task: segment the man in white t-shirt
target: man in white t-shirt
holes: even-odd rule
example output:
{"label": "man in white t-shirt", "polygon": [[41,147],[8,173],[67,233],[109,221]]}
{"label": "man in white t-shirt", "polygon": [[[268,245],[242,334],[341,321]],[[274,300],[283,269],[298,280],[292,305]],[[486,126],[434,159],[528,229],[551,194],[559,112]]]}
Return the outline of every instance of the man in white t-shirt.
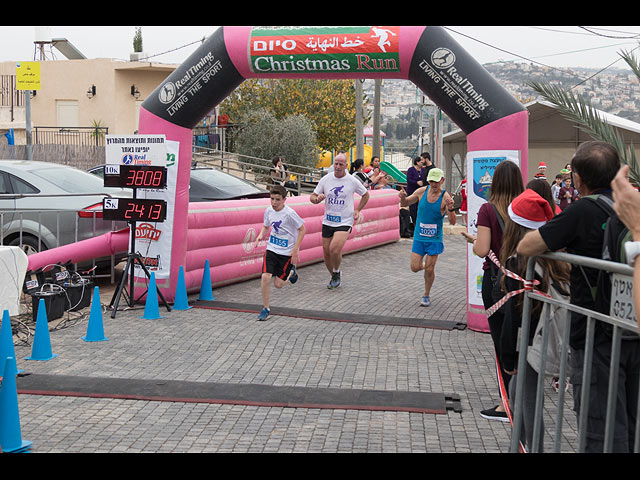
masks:
{"label": "man in white t-shirt", "polygon": [[[346,172],[347,162],[345,154],[340,154],[334,158],[334,171],[328,174],[321,179],[310,197],[311,203],[318,204],[325,201],[325,211],[322,223],[322,242],[325,265],[331,275],[331,279],[328,285],[329,289],[337,288],[341,281],[341,275],[340,266],[342,258],[342,250],[347,240],[353,225],[369,198],[369,193],[359,180]],[[354,193],[361,196],[358,206],[354,209]]]}
{"label": "man in white t-shirt", "polygon": [[282,288],[288,280],[293,284],[299,279],[295,267],[298,261],[298,254],[305,232],[304,220],[291,208],[285,205],[287,191],[282,185],[276,185],[271,188],[271,206],[266,209],[264,215],[263,226],[255,241],[254,248],[258,245],[259,241],[271,230],[267,244],[267,249],[264,255],[261,282],[261,291],[263,303],[263,308],[257,320],[265,321],[270,313],[269,303],[271,279],[273,278],[275,288]]}

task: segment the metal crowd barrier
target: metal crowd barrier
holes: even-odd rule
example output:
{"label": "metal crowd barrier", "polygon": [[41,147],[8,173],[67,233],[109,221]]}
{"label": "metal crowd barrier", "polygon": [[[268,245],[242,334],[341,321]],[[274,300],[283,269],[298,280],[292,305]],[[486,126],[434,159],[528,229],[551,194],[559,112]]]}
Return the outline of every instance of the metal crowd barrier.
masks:
{"label": "metal crowd barrier", "polygon": [[[7,234],[4,228],[16,223],[19,229],[13,233],[18,246],[23,249],[32,247],[37,251],[41,251],[43,234],[43,219],[55,216],[55,220],[49,229],[57,242],[53,245],[47,245],[50,249],[106,233],[108,231],[116,231],[127,225],[123,222],[103,221],[108,228],[98,229],[96,222],[101,216],[102,211],[66,209],[49,209],[45,210],[23,209],[8,210],[0,210],[0,246],[5,246],[4,239]],[[99,274],[93,271],[96,266],[96,259],[84,262],[85,268],[92,271],[91,276],[97,278],[110,278],[111,283],[115,283],[115,268],[117,260],[116,255],[110,255],[108,273]],[[29,197],[41,197],[41,195],[23,194],[0,194],[0,199],[11,199]],[[91,222],[89,231],[85,229],[81,236],[78,212],[82,212],[84,219]],[[111,196],[103,194],[70,194],[66,195],[45,195],[49,197],[64,196]],[[28,221],[32,221],[38,224],[37,230],[27,229],[22,225]],[[61,225],[61,217],[65,216],[68,220],[68,215],[74,215],[72,224]],[[25,244],[24,240],[29,237],[37,241],[37,245]]]}
{"label": "metal crowd barrier", "polygon": [[[609,374],[608,397],[605,422],[604,453],[611,453],[613,441],[620,352],[622,331],[626,330],[638,333],[637,319],[630,320],[618,318],[547,297],[531,291],[526,291],[524,295],[522,323],[520,335],[518,367],[516,381],[515,401],[513,407],[513,425],[510,452],[519,452],[524,418],[524,394],[530,326],[531,300],[551,303],[585,315],[587,319],[585,355],[583,367],[580,410],[578,417],[578,441],[577,450],[580,454],[585,451],[586,428],[589,405],[590,382],[594,342],[595,322],[605,322],[613,326],[611,361]],[[533,281],[536,258],[544,258],[566,262],[576,266],[582,266],[602,270],[621,275],[632,284],[633,276],[633,268],[625,264],[564,253],[551,253],[529,258],[525,279]],[[543,338],[541,363],[538,375],[532,445],[528,447],[532,453],[537,453],[542,434],[543,406],[545,380],[549,378],[545,373],[545,365],[549,334],[548,315],[541,316]],[[568,373],[568,362],[570,325],[569,321],[562,340],[563,349],[561,355],[557,408],[555,421],[554,442],[553,452],[559,453],[561,448],[563,421],[564,423],[565,383]],[[640,412],[639,410],[635,427],[635,438],[634,453],[640,452]]]}

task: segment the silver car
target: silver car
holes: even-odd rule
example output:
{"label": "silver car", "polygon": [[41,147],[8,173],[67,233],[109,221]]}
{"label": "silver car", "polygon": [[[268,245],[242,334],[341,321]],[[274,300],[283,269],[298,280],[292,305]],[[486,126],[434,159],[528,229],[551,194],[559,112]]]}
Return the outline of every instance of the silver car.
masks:
{"label": "silver car", "polygon": [[0,237],[3,245],[22,245],[27,254],[72,243],[126,227],[126,222],[114,222],[102,220],[102,200],[105,195],[124,197],[131,197],[131,192],[123,189],[104,187],[102,180],[88,173],[68,166],[46,162],[15,160],[0,160]]}

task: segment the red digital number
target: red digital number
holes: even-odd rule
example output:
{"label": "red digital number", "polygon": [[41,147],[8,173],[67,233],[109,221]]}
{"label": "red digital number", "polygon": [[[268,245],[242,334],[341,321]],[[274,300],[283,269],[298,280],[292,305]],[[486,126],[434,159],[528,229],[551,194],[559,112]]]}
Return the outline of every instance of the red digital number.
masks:
{"label": "red digital number", "polygon": [[128,175],[126,182],[126,185],[129,186],[134,184],[135,177],[136,175],[136,171],[134,170],[129,170]]}
{"label": "red digital number", "polygon": [[126,186],[145,187],[158,187],[162,184],[163,172],[160,170],[142,170],[130,169],[128,175],[126,182]]}
{"label": "red digital number", "polygon": [[160,204],[155,204],[151,206],[149,214],[149,219],[152,220],[159,220],[161,216],[162,210],[162,205]]}
{"label": "red digital number", "polygon": [[163,172],[160,170],[158,170],[154,172],[152,184],[157,187],[157,186],[161,185],[162,181]]}
{"label": "red digital number", "polygon": [[134,210],[135,206],[135,204],[129,203],[127,205],[129,208],[126,209],[124,214],[124,218],[126,219],[130,219],[133,217],[131,216]]}
{"label": "red digital number", "polygon": [[145,208],[145,204],[139,204],[134,202],[130,202],[126,205],[129,207],[125,210],[124,218],[128,219],[136,218],[140,219],[144,219]]}

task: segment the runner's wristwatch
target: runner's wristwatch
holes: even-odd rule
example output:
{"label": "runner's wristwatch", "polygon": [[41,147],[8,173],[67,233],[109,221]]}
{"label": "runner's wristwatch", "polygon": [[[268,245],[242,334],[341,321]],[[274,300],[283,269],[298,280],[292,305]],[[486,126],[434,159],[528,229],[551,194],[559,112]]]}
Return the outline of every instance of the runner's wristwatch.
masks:
{"label": "runner's wristwatch", "polygon": [[627,263],[631,266],[634,266],[635,261],[637,256],[640,255],[640,241],[629,242],[625,243],[625,250]]}

